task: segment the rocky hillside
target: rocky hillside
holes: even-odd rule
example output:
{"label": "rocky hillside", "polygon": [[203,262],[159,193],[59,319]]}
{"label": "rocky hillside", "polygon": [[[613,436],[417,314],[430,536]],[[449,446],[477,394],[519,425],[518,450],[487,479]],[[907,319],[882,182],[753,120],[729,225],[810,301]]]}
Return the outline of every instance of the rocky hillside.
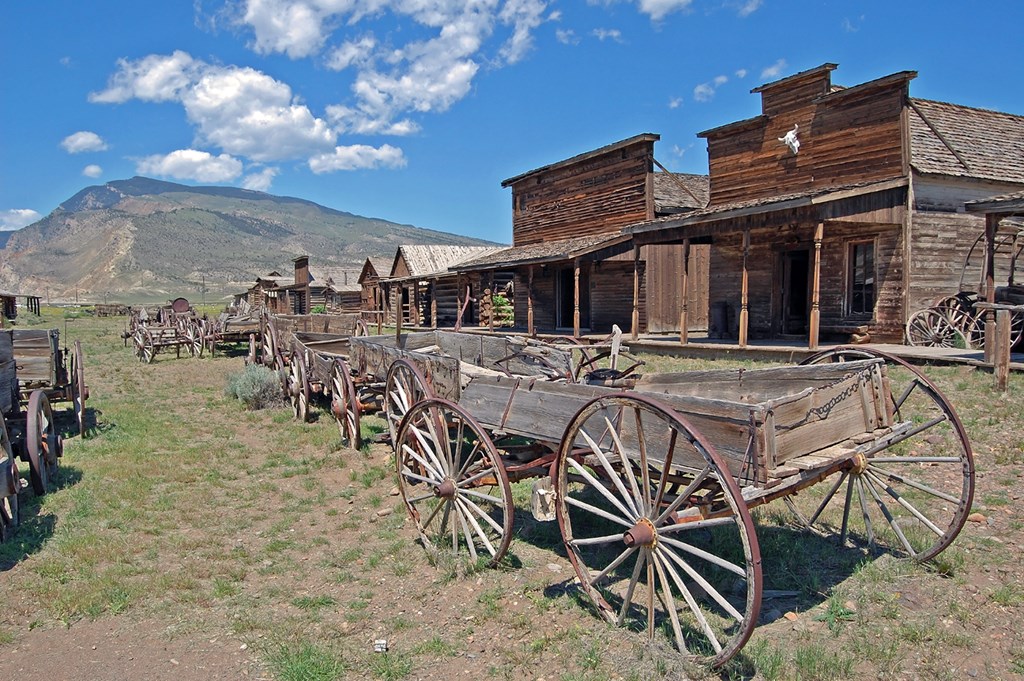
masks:
{"label": "rocky hillside", "polygon": [[308,253],[312,267],[360,267],[368,256],[392,258],[399,244],[486,245],[483,241],[333,210],[308,201],[235,188],[187,186],[140,177],[86,188],[66,201],[47,217],[10,235],[6,247],[0,250],[0,289],[36,294],[55,300],[142,302],[180,296],[196,298],[205,284],[207,300],[248,288],[258,275],[277,270],[290,275],[292,257]]}

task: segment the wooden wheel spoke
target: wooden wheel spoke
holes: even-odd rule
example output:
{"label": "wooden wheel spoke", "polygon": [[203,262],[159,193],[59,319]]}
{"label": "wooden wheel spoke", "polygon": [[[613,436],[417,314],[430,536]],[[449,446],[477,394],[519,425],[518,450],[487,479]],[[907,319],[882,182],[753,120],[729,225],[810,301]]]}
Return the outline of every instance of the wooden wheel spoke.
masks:
{"label": "wooden wheel spoke", "polygon": [[660,526],[664,523],[666,519],[678,510],[704,481],[711,472],[710,466],[703,469],[694,479],[658,517],[653,523],[656,526]]}
{"label": "wooden wheel spoke", "polygon": [[661,537],[661,542],[673,547],[679,549],[740,576],[746,578],[747,574],[745,569],[704,550],[682,541],[667,537]]}
{"label": "wooden wheel spoke", "polygon": [[672,463],[675,451],[678,441],[678,431],[673,428],[670,433],[669,443],[668,443],[664,460],[662,464],[662,471],[657,490],[650,509],[650,515],[655,514],[663,502],[668,485],[669,473],[672,469]]}
{"label": "wooden wheel spoke", "polygon": [[[429,527],[439,511],[444,511],[436,535],[439,537],[444,534],[450,510],[450,503],[447,501],[442,501],[436,504],[428,517],[421,522],[423,528]],[[431,495],[432,498],[436,499],[435,495]]]}
{"label": "wooden wheel spoke", "polygon": [[[638,554],[636,562],[625,592],[620,610],[616,619],[617,627],[622,625],[629,610],[636,587],[639,581],[640,575],[643,570],[645,563],[648,559],[647,552],[640,550]],[[620,558],[625,558],[621,555]]]}
{"label": "wooden wheel spoke", "polygon": [[945,532],[938,527],[920,511],[889,485],[868,470],[864,473],[873,483],[882,489],[898,503],[909,512],[935,534],[940,537],[944,536]]}
{"label": "wooden wheel spoke", "polygon": [[[655,557],[664,568],[683,597],[704,634],[710,642],[716,653],[722,652],[722,646],[708,620],[692,593],[686,586],[681,578],[672,566],[671,562],[666,557],[656,553]],[[743,617],[732,608],[731,613],[738,621],[743,622]],[[719,598],[723,598],[712,587],[709,595],[713,593]],[[700,587],[707,589],[711,586],[705,582]],[[687,649],[680,638],[680,646],[682,650]],[[665,554],[671,556],[671,552],[665,552]],[[683,562],[681,566],[687,566]],[[694,572],[691,577],[698,573]]]}
{"label": "wooden wheel spoke", "polygon": [[904,547],[911,556],[916,555],[916,552],[897,523],[896,520],[878,493],[871,479],[864,475],[861,478],[862,485],[866,487],[877,506],[887,522],[897,536]]}
{"label": "wooden wheel spoke", "polygon": [[644,503],[644,515],[653,515],[654,510],[651,506],[652,501],[650,497],[651,483],[646,438],[643,425],[642,416],[642,411],[638,406],[634,406],[634,418],[637,432],[639,455],[639,461],[642,474],[642,482],[644,493],[641,499]]}
{"label": "wooden wheel spoke", "polygon": [[628,528],[632,528],[634,523],[622,518],[613,515],[601,509],[571,497],[564,499],[565,503],[589,512],[593,514],[611,521]]}
{"label": "wooden wheel spoke", "polygon": [[613,543],[622,541],[623,533],[617,533],[615,534],[594,537],[590,537],[582,539],[572,539],[569,543],[575,546],[586,546]]}
{"label": "wooden wheel spoke", "polygon": [[433,484],[439,483],[444,477],[444,473],[441,469],[436,467],[424,458],[410,446],[403,443],[401,446],[402,451],[413,459],[423,467],[428,472],[433,474],[433,479],[429,480]]}
{"label": "wooden wheel spoke", "polygon": [[[600,446],[583,429],[580,434],[587,443],[591,450],[599,460],[606,474],[612,481],[627,506],[634,519],[638,518],[641,514],[633,499],[640,500],[639,490],[634,489],[635,497],[631,496]],[[611,434],[619,453],[620,460],[623,464],[624,469],[629,470],[629,464],[614,429],[610,429]],[[635,482],[630,472],[630,480]]]}
{"label": "wooden wheel spoke", "polygon": [[477,555],[474,538],[471,535],[470,530],[466,521],[466,514],[458,509],[458,500],[455,500],[456,512],[461,526],[468,550],[470,554],[471,560],[475,562],[477,559]]}
{"label": "wooden wheel spoke", "polygon": [[[456,505],[465,505],[466,507],[460,517],[464,516],[471,524],[492,557],[496,554],[496,550],[476,519],[473,514],[473,510],[477,513],[494,528],[499,538],[502,536],[502,528],[491,518],[480,509],[464,499],[456,499]],[[475,552],[471,551],[473,554],[474,561],[476,559]]]}
{"label": "wooden wheel spoke", "polygon": [[[849,472],[844,470],[829,490],[815,511],[806,523],[808,526],[813,525],[835,495],[838,491],[842,484],[849,477]],[[790,500],[788,496],[786,500]]]}
{"label": "wooden wheel spoke", "polygon": [[[930,486],[904,475],[871,465],[869,465],[867,470],[873,472],[876,476],[900,483],[955,504],[959,503],[960,499],[959,497],[935,489]],[[955,462],[959,463],[959,459],[954,459]]]}
{"label": "wooden wheel spoke", "polygon": [[474,489],[466,489],[460,487],[460,494],[474,497],[491,503],[502,504],[503,500],[497,497],[480,492]]}
{"label": "wooden wheel spoke", "polygon": [[630,521],[630,525],[636,522],[638,517],[623,505],[611,492],[580,464],[574,460],[570,460],[569,465],[595,489],[601,494]]}
{"label": "wooden wheel spoke", "polygon": [[404,478],[426,483],[436,487],[437,480],[418,475],[406,466],[402,468],[401,474]]}
{"label": "wooden wheel spoke", "polygon": [[466,498],[460,494],[459,501],[476,514],[493,528],[500,537],[504,533],[504,529],[486,512],[477,504],[471,500]]}
{"label": "wooden wheel spoke", "polygon": [[685,522],[661,526],[657,528],[658,535],[696,530],[726,525],[735,525],[736,522],[735,517],[728,517],[712,518],[689,522]]}
{"label": "wooden wheel spoke", "polygon": [[[671,573],[674,583],[679,579],[669,565],[665,564],[663,560],[655,550],[652,554],[654,567],[661,585],[661,598],[664,608],[668,612],[678,649],[686,652],[686,647],[672,590],[672,585],[666,577],[666,573]],[[677,586],[695,614],[700,612],[695,603],[691,604],[692,597],[679,580]],[[706,621],[700,616],[701,623],[706,626]],[[716,645],[717,641],[712,633],[710,635]],[[720,652],[721,646],[716,646],[716,652]]]}
{"label": "wooden wheel spoke", "polygon": [[856,483],[859,502],[869,545],[873,545],[875,538],[872,523],[868,509],[868,505],[864,487],[864,483],[861,476],[852,476],[852,480]]}
{"label": "wooden wheel spoke", "polygon": [[[606,431],[611,437],[631,489],[633,499],[639,501],[642,497],[637,480],[628,459],[625,448],[617,432],[610,419],[606,416],[604,420]],[[630,505],[637,517],[641,515],[640,509],[629,499],[629,495],[624,490],[620,492],[631,502]],[[580,432],[589,442],[589,438],[584,430]],[[620,488],[622,485],[621,480],[619,482]],[[596,449],[601,449],[593,445]],[[618,479],[617,474],[614,479]]]}
{"label": "wooden wheel spoke", "polygon": [[705,592],[709,596],[731,617],[738,623],[742,623],[745,619],[744,615],[737,610],[704,576],[680,556],[659,546],[659,551],[662,551],[671,561],[675,563],[689,575]]}
{"label": "wooden wheel spoke", "polygon": [[[410,424],[410,429],[414,437],[431,461],[431,469],[437,472],[439,479],[443,478],[448,471],[434,451],[433,444],[437,442],[436,440],[429,440],[421,431],[417,424]],[[403,449],[409,447],[403,443],[402,445]],[[410,448],[410,453],[414,451]]]}

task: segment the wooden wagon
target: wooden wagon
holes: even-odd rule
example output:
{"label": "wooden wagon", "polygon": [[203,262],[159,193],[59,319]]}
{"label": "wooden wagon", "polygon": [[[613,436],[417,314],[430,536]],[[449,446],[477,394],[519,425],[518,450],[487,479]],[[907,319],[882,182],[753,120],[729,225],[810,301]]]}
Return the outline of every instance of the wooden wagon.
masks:
{"label": "wooden wagon", "polygon": [[168,305],[159,309],[155,314],[150,314],[144,307],[133,312],[124,335],[126,340],[131,338],[137,358],[144,363],[151,363],[159,352],[171,349],[175,351],[176,357],[180,358],[183,348],[193,357],[202,357],[206,344],[206,335],[204,322],[185,298],[177,298]]}
{"label": "wooden wagon", "polygon": [[[782,499],[801,525],[823,531],[835,530],[842,545],[849,541],[927,561],[950,544],[963,526],[974,496],[974,468],[970,442],[951,404],[923,374],[897,359],[844,348],[812,357],[806,365],[635,376],[629,390],[500,375],[466,375],[459,366],[459,381],[438,380],[453,364],[411,348],[408,340],[401,356],[383,344],[365,352],[368,370],[376,355],[394,357],[387,373],[414,377],[404,391],[410,403],[393,437],[402,498],[426,548],[461,560],[498,565],[510,544],[514,524],[511,483],[535,477],[533,511],[540,519],[556,519],[580,585],[602,617],[655,638],[663,636],[685,656],[718,667],[746,643],[759,617],[762,594],[761,556],[751,508]],[[374,339],[353,339],[353,362],[363,369],[360,347]],[[808,489],[830,479],[823,495]],[[445,396],[434,395],[433,385],[445,385]]]}
{"label": "wooden wagon", "polygon": [[56,473],[59,459],[62,455],[62,437],[58,430],[50,402],[51,398],[68,400],[74,408],[80,431],[84,435],[84,404],[87,393],[82,372],[81,345],[76,341],[73,352],[59,347],[57,330],[0,330],[0,459],[0,541],[4,541],[19,521],[19,496],[22,486],[16,459],[29,464],[29,484],[37,495],[45,494],[51,477]]}

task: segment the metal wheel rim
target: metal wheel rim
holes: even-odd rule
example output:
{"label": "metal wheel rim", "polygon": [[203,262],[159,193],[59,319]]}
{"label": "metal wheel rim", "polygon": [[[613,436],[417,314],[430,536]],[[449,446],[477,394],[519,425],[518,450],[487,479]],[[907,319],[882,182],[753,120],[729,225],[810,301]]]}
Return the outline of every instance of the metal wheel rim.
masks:
{"label": "metal wheel rim", "polygon": [[[567,551],[583,590],[603,617],[615,625],[639,626],[649,641],[669,630],[666,641],[689,659],[718,667],[731,658],[748,640],[758,619],[762,592],[761,557],[754,524],[736,482],[713,447],[676,412],[645,396],[620,393],[594,399],[581,409],[567,426],[555,464],[556,512]],[[682,491],[672,492],[673,481],[683,476]],[[710,541],[703,536],[715,532]]]}
{"label": "metal wheel rim", "polygon": [[0,461],[0,467],[6,468],[5,475],[8,485],[5,489],[0,490],[0,523],[5,529],[3,534],[5,539],[8,533],[5,528],[12,528],[17,526],[20,520],[19,503],[18,497],[20,482],[18,469],[12,449],[11,441],[4,417],[0,413],[0,456],[4,456],[6,460]]}
{"label": "metal wheel rim", "polygon": [[291,363],[288,369],[289,383],[288,393],[290,397],[295,418],[303,422],[308,421],[310,389],[303,354],[297,350],[292,353]]}
{"label": "metal wheel rim", "polygon": [[473,417],[456,404],[440,398],[430,397],[417,402],[406,415],[399,428],[395,448],[400,492],[409,514],[415,523],[425,549],[441,564],[450,559],[457,571],[464,566],[485,562],[489,566],[496,566],[506,553],[512,537],[514,508],[509,481],[500,457],[489,436]]}
{"label": "metal wheel rim", "polygon": [[40,496],[46,493],[50,479],[56,474],[60,452],[60,438],[49,401],[42,390],[35,390],[30,396],[27,408],[26,425],[26,446],[30,467],[30,479],[34,492]]}
{"label": "metal wheel rim", "polygon": [[966,346],[966,341],[951,319],[939,308],[927,308],[913,314],[906,324],[906,337],[909,345],[929,347],[957,347],[958,341],[963,342]]}

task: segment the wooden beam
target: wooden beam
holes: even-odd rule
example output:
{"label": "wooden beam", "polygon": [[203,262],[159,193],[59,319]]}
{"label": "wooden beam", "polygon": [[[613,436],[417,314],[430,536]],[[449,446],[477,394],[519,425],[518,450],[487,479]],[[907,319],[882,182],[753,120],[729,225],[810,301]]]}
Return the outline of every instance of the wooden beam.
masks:
{"label": "wooden beam", "polygon": [[1011,325],[1010,321],[1011,313],[1005,309],[996,311],[996,320],[995,325],[996,329],[994,374],[996,379],[996,389],[1002,392],[1006,392],[1008,385],[1011,345]]}
{"label": "wooden beam", "polygon": [[819,346],[820,322],[820,278],[821,252],[824,223],[818,222],[815,227],[814,236],[814,246],[811,303],[808,346],[808,350],[817,350]]}
{"label": "wooden beam", "polygon": [[527,291],[527,332],[530,337],[535,336],[534,321],[534,308],[533,291],[534,265],[528,266]]}
{"label": "wooden beam", "polygon": [[747,347],[748,335],[749,311],[748,307],[749,303],[748,298],[748,267],[747,262],[749,254],[750,244],[750,229],[746,228],[743,233],[742,265],[741,286],[741,307],[739,319],[739,337],[738,341],[739,347],[743,348]]}
{"label": "wooden beam", "polygon": [[633,249],[634,261],[633,300],[631,323],[631,336],[632,340],[637,340],[639,332],[639,294],[640,288],[639,273],[640,251],[640,246],[635,244]]}
{"label": "wooden beam", "polygon": [[436,329],[438,325],[437,308],[437,280],[431,280],[429,285],[431,304],[431,324],[432,328]]}
{"label": "wooden beam", "polygon": [[579,338],[581,334],[580,323],[580,272],[581,262],[579,257],[574,260],[574,312],[573,323],[574,337]]}
{"label": "wooden beam", "polygon": [[[996,236],[1000,219],[998,215],[986,214],[986,222],[985,231],[986,237],[985,276],[985,300],[990,304],[995,304],[995,284],[994,279]],[[988,309],[985,313],[985,339],[984,346],[985,362],[994,363],[996,349],[994,345],[997,330],[995,326],[995,315],[993,309]]]}
{"label": "wooden beam", "polygon": [[680,285],[680,296],[681,300],[679,326],[680,324],[680,345],[688,345],[688,304],[689,286],[688,275],[690,251],[690,239],[684,239],[682,250],[682,257],[683,261]]}
{"label": "wooden beam", "polygon": [[494,270],[490,270],[489,273],[488,300],[487,300],[489,312],[488,317],[488,329],[490,333],[494,333],[494,318],[495,314],[494,303]]}

